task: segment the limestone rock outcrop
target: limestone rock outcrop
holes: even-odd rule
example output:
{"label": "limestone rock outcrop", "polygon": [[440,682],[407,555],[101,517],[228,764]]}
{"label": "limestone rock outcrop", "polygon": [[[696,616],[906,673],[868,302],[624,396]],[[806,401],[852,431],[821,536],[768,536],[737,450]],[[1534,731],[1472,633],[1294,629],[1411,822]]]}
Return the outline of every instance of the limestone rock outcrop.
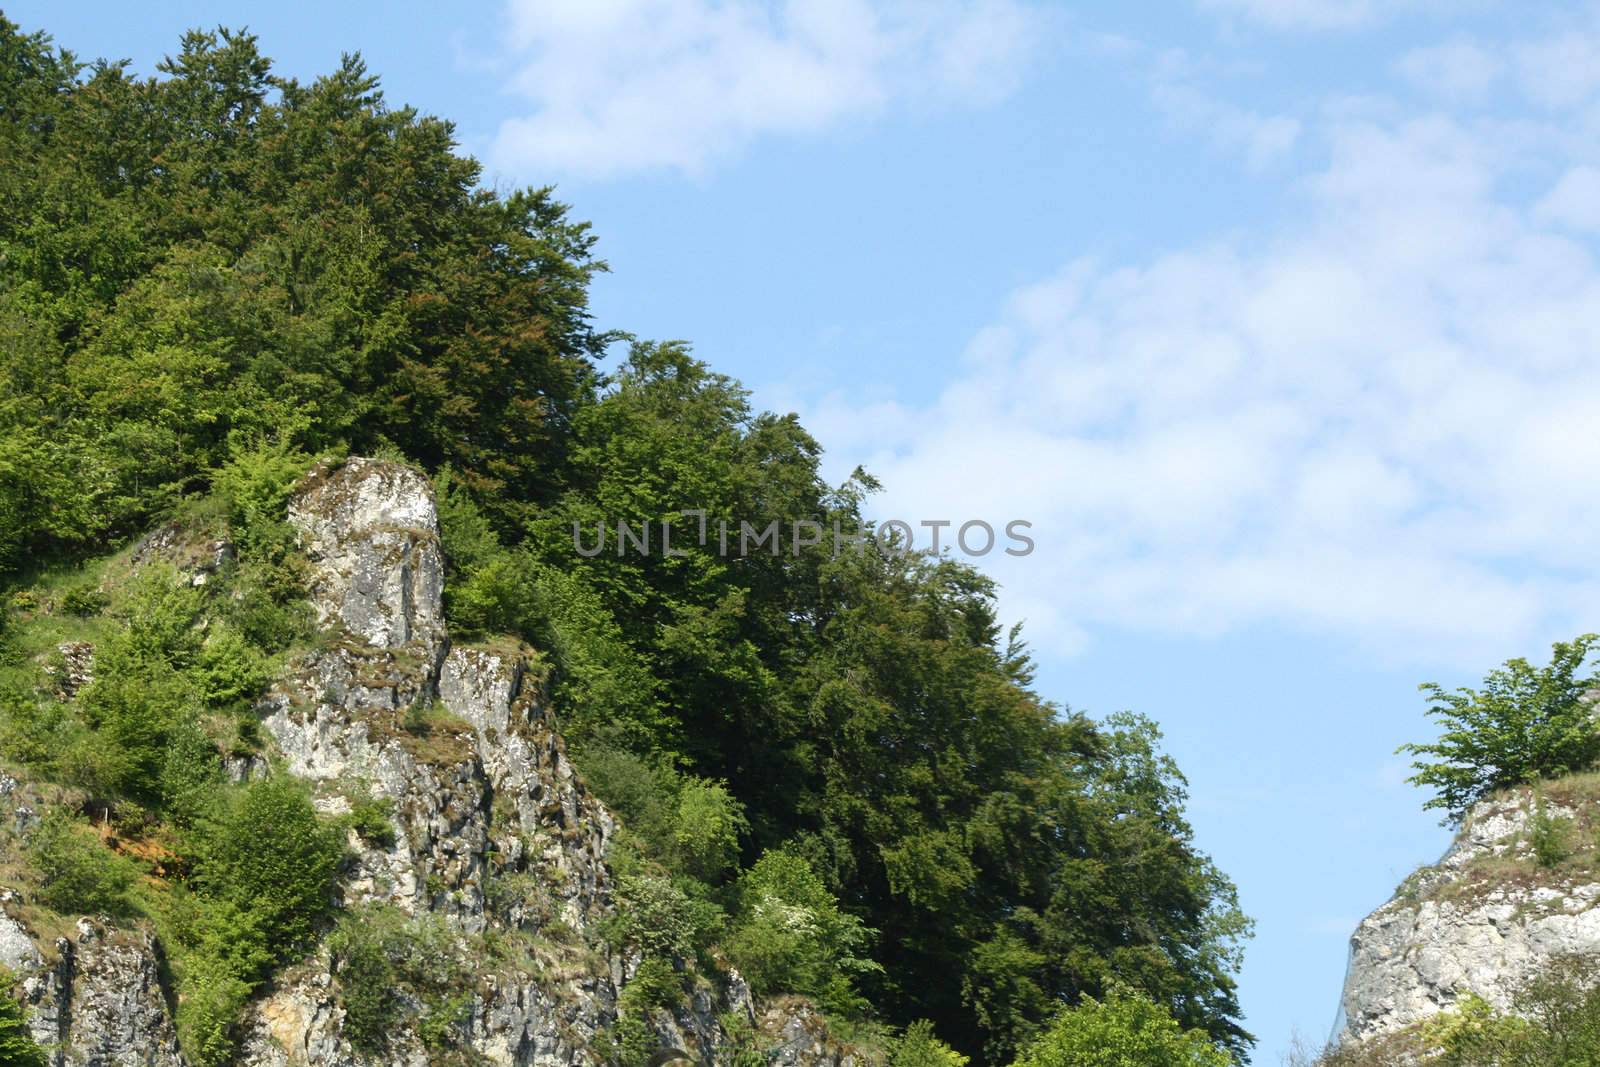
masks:
{"label": "limestone rock outcrop", "polygon": [[[1476,993],[1498,1008],[1508,1008],[1518,988],[1563,957],[1600,955],[1600,882],[1580,868],[1544,870],[1536,863],[1530,839],[1538,803],[1529,789],[1479,804],[1469,815],[1441,862],[1413,873],[1390,900],[1361,922],[1351,940],[1351,956],[1341,1001],[1340,1043],[1362,1042],[1398,1034]],[[1546,818],[1576,821],[1580,811],[1553,799],[1544,804]]]}
{"label": "limestone rock outcrop", "polygon": [[[517,1067],[574,1067],[608,1060],[622,993],[640,965],[637,953],[614,947],[601,935],[617,894],[606,856],[617,824],[575,772],[543,695],[534,651],[508,640],[481,647],[451,644],[441,599],[445,567],[432,488],[422,475],[397,463],[357,458],[314,470],[291,497],[288,514],[314,571],[308,592],[323,633],[316,646],[288,664],[256,710],[273,752],[231,759],[225,770],[236,782],[282,769],[309,781],[317,807],[333,815],[363,804],[386,813],[389,833],[348,833],[349,856],[337,889],[343,909],[377,908],[426,925],[452,973],[448,1045],[471,1061]],[[0,893],[0,964],[20,976],[37,1041],[49,1048],[54,1067],[183,1065],[159,944],[148,930],[85,916],[67,936],[45,937],[24,922],[25,901]],[[422,1067],[437,1060],[438,1031],[421,1032],[431,1008],[402,991],[402,1010],[378,1058],[352,1044],[340,967],[326,943],[261,989],[247,1011],[237,1062],[248,1067],[348,1067],[375,1062]],[[754,1040],[768,1060],[789,1065],[854,1065],[805,1003],[757,1008],[736,972],[702,983],[677,1008],[650,1013],[659,1046],[712,1066],[748,1056]],[[197,566],[196,575],[225,561],[224,543],[165,527],[139,547],[141,556]],[[0,774],[0,828],[21,838],[37,823],[38,796],[25,784]]]}

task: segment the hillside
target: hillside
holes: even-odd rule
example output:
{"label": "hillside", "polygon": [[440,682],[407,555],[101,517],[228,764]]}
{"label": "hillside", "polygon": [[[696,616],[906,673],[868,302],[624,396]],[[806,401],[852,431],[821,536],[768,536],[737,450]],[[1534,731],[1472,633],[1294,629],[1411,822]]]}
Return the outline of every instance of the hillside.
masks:
{"label": "hillside", "polygon": [[[20,1001],[0,996],[0,1051],[59,1063],[650,1062],[679,1051],[720,1063],[1043,1064],[1107,1019],[1197,1063],[1225,1063],[1249,1049],[1233,983],[1248,926],[1230,882],[1190,840],[1183,781],[1150,721],[1126,714],[1097,723],[1035,693],[1025,642],[997,624],[993,583],[952,559],[903,552],[862,518],[870,474],[830,487],[817,473],[821,447],[793,417],[752,411],[744,391],[677,345],[642,341],[594,325],[587,306],[594,238],[547,189],[488,192],[446,122],[389,106],[358,58],[309,85],[277,78],[249,35],[192,33],[154,79],[76,60],[39,34],[0,24],[0,317],[0,759],[6,768],[2,946]],[[574,531],[687,517],[865,532],[855,551],[820,542],[728,554],[711,538],[677,541],[678,552],[578,552]]]}

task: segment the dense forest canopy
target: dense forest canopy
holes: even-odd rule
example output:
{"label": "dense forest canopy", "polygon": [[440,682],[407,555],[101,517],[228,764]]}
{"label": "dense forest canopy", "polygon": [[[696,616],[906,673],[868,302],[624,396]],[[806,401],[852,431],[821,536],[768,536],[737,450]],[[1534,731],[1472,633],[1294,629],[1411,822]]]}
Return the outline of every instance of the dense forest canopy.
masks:
{"label": "dense forest canopy", "polygon": [[[94,558],[197,501],[220,496],[240,532],[244,591],[265,606],[232,622],[240,642],[267,657],[296,639],[282,609],[292,548],[277,525],[287,484],[316,457],[376,452],[414,464],[436,479],[448,562],[447,607],[457,632],[520,635],[548,656],[557,710],[583,772],[629,827],[623,895],[666,894],[693,927],[677,956],[715,942],[746,965],[759,992],[804,992],[835,1013],[905,1026],[928,1018],[941,1039],[985,1063],[1008,1063],[1067,1004],[1140,995],[1230,1052],[1247,1050],[1233,978],[1247,928],[1230,883],[1192,843],[1182,779],[1150,722],[1130,715],[1095,723],[1035,694],[1025,645],[997,624],[994,586],[977,570],[942,557],[813,549],[738,557],[685,540],[683,556],[574,553],[573,523],[679,520],[680,512],[860,525],[870,476],[832,487],[819,477],[820,446],[793,417],[754,412],[744,391],[675,344],[643,342],[597,327],[586,308],[595,239],[548,190],[485,191],[476,162],[456,153],[450,123],[389,105],[358,58],[308,85],[276,76],[247,33],[191,33],[151,79],[113,63],[82,64],[42,36],[0,21],[0,582],[20,591],[44,570]],[[215,824],[161,778],[174,753],[205,746],[179,717],[132,720],[135,697],[89,693],[75,736],[115,738],[138,759],[75,781],[100,797],[198,831],[202,896],[232,876]],[[178,626],[153,653],[129,646],[127,678],[174,687],[173,708],[216,681]],[[79,765],[51,748],[66,726],[38,727],[35,703],[19,683],[6,695],[5,758],[60,776]],[[808,899],[827,920],[814,945],[776,948],[751,901],[776,892]],[[221,706],[246,719],[253,677],[223,673]],[[249,802],[305,817],[293,796],[261,796]],[[164,619],[184,612],[159,603],[139,609]],[[316,927],[291,922],[297,944]]]}

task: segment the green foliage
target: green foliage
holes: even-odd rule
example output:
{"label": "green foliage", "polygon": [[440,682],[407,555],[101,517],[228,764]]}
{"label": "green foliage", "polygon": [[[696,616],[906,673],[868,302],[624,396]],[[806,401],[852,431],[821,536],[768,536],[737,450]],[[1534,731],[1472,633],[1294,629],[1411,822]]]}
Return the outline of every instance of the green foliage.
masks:
{"label": "green foliage", "polygon": [[1474,804],[1503,788],[1590,769],[1600,757],[1600,730],[1592,723],[1591,710],[1579,697],[1600,682],[1600,676],[1582,673],[1599,636],[1588,633],[1569,643],[1556,642],[1550,665],[1537,668],[1519,657],[1486,675],[1482,689],[1463,688],[1451,693],[1431,682],[1420,687],[1432,702],[1428,713],[1442,723],[1441,737],[1435,743],[1404,745],[1399,751],[1418,756],[1410,782],[1436,791],[1424,807],[1443,809],[1449,820],[1458,822]]}
{"label": "green foliage", "polygon": [[134,864],[102,845],[90,828],[59,813],[53,813],[44,819],[28,838],[25,855],[39,883],[34,895],[40,904],[66,915],[89,914],[126,915],[132,908],[131,894],[138,872]]}
{"label": "green foliage", "polygon": [[0,1063],[10,1067],[47,1067],[49,1061],[44,1052],[34,1040],[28,1028],[24,1008],[11,993],[13,982],[12,976],[4,968],[0,968]]}
{"label": "green foliage", "polygon": [[[313,457],[292,447],[287,429],[279,427],[270,439],[248,439],[237,434],[229,440],[229,460],[211,474],[212,490],[226,504],[235,535],[245,551],[263,555],[281,554],[292,537],[285,521],[288,500],[294,487],[312,467]],[[304,428],[308,423],[303,418],[295,420],[294,426]]]}
{"label": "green foliage", "polygon": [[209,706],[222,709],[239,708],[264,691],[270,679],[269,661],[243,634],[229,626],[221,625],[213,628],[199,651],[197,659],[197,677],[201,697]]}
{"label": "green foliage", "polygon": [[391,847],[395,841],[395,832],[393,820],[393,802],[387,797],[377,798],[363,796],[352,799],[350,812],[346,817],[347,823],[364,842],[384,848]]}
{"label": "green foliage", "polygon": [[418,1031],[427,1047],[437,1050],[453,1046],[464,1009],[470,1008],[470,998],[449,986],[459,966],[453,955],[454,934],[442,920],[431,916],[408,917],[392,908],[367,908],[345,915],[327,939],[345,1013],[344,1034],[359,1051],[380,1055],[387,1047],[389,1034],[402,1022],[408,1001],[425,1003],[426,1009],[416,1020]]}
{"label": "green foliage", "polygon": [[478,189],[479,166],[455,154],[450,124],[385,103],[375,80],[354,56],[311,85],[275,78],[248,33],[189,33],[155,79],[136,78],[116,63],[83,70],[7,22],[0,29],[7,53],[27,60],[9,68],[17,120],[0,124],[0,150],[12,164],[0,184],[0,261],[7,265],[0,334],[9,357],[0,376],[0,560],[129,531],[216,473],[241,508],[265,503],[303,451],[395,448],[432,466],[448,462],[506,521],[549,487],[560,434],[608,338],[589,329],[586,307],[592,239],[544,189],[498,195]]}
{"label": "green foliage", "polygon": [[769,851],[739,880],[739,911],[724,947],[758,996],[787,990],[812,996],[827,1011],[846,1016],[858,1014],[866,1007],[854,984],[858,976],[880,970],[865,954],[874,935],[858,918],[841,911],[835,898],[803,858],[781,850]]}
{"label": "green foliage", "polygon": [[189,826],[214,813],[222,780],[221,768],[216,747],[197,722],[192,718],[179,721],[169,733],[159,779],[160,806],[180,825]]}
{"label": "green foliage", "polygon": [[1570,1067],[1600,1062],[1600,975],[1593,960],[1572,958],[1559,960],[1516,990],[1510,1012],[1499,1012],[1480,997],[1469,994],[1455,1009],[1432,1018],[1424,1029],[1426,1044],[1439,1051],[1424,1062],[1441,1067]]}
{"label": "green foliage", "polygon": [[334,956],[345,1012],[343,1032],[358,1050],[370,1053],[382,1052],[386,1047],[388,1036],[397,1023],[401,1007],[395,986],[395,968],[383,939],[360,927],[343,923],[329,944]]}
{"label": "green foliage", "polygon": [[1061,1010],[1041,1035],[1018,1058],[1014,1067],[1229,1067],[1234,1061],[1226,1050],[1216,1045],[1203,1030],[1184,1030],[1165,1008],[1144,996],[1116,990],[1102,1001],[1086,997],[1079,1005]]}
{"label": "green foliage", "polygon": [[624,1067],[646,1067],[660,1040],[650,1024],[649,1015],[653,1009],[673,1009],[683,998],[682,981],[670,962],[659,957],[650,956],[642,960],[633,978],[624,988],[618,1000],[618,1018],[613,1030],[617,1062]]}
{"label": "green foliage", "polygon": [[1536,861],[1541,867],[1550,868],[1556,867],[1572,855],[1574,848],[1575,825],[1570,818],[1553,815],[1549,812],[1542,796],[1537,799],[1529,830],[1530,841]]}
{"label": "green foliage", "polygon": [[[308,85],[275,77],[247,33],[191,33],[153,79],[112,64],[86,68],[0,19],[0,352],[0,577],[24,564],[99,552],[169,513],[224,512],[241,557],[200,590],[150,568],[86,626],[104,627],[94,684],[68,704],[38,699],[31,684],[0,684],[0,744],[39,773],[84,788],[97,804],[135,802],[185,835],[193,877],[164,900],[186,1039],[206,1063],[226,1056],[238,1005],[323,913],[330,843],[299,801],[255,819],[269,873],[215,835],[256,801],[221,783],[215,744],[248,747],[248,706],[277,655],[313,636],[303,591],[307,571],[282,520],[287,492],[313,455],[387,454],[435,474],[447,564],[446,609],[455,634],[514,635],[541,650],[560,727],[595,790],[622,814],[638,862],[621,877],[623,939],[684,967],[720,940],[772,991],[810,992],[838,1015],[874,1010],[895,1025],[931,1017],[960,1053],[1001,1058],[1039,1027],[1054,1005],[1127,981],[1234,1050],[1246,1047],[1232,978],[1247,925],[1229,883],[1191,842],[1180,779],[1147,723],[1094,724],[1038,698],[1021,638],[1000,632],[991,582],[953,561],[833,549],[831,529],[860,530],[869,475],[830,487],[819,476],[820,447],[793,417],[755,412],[744,390],[675,344],[635,343],[612,375],[594,369],[610,340],[587,320],[592,238],[545,190],[481,191],[477,163],[456,154],[449,124],[387,103],[356,58]],[[815,521],[826,533],[816,546],[738,558],[718,550],[720,522]],[[651,555],[615,552],[616,520],[654,525]],[[281,910],[243,895],[235,883],[296,885]],[[580,557],[572,531],[613,523],[609,550]],[[450,724],[420,721],[413,743],[444,744]],[[447,1042],[452,1009],[442,992],[427,1012]],[[673,522],[673,554],[661,550],[661,522]],[[730,887],[731,871],[764,857]]]}
{"label": "green foliage", "polygon": [[647,956],[669,959],[692,960],[700,947],[708,943],[713,932],[721,925],[722,912],[715,904],[690,894],[683,885],[662,874],[647,871],[619,874],[617,930],[616,939],[633,946]]}
{"label": "green foliage", "polygon": [[301,783],[273,776],[219,796],[189,837],[192,889],[178,887],[158,902],[158,918],[179,982],[178,1022],[185,1049],[202,1065],[227,1063],[236,1044],[235,1028],[245,1003],[277,963],[296,957],[332,906],[332,880],[343,854],[336,828],[320,822]]}
{"label": "green foliage", "polygon": [[917,1020],[908,1026],[902,1034],[893,1041],[888,1058],[887,1067],[965,1067],[969,1060],[936,1038],[932,1023],[927,1020]]}
{"label": "green foliage", "polygon": [[724,784],[698,778],[688,778],[681,783],[672,835],[679,869],[704,882],[715,884],[737,863],[741,836],[749,829],[742,806],[729,792]]}
{"label": "green foliage", "polygon": [[81,617],[91,617],[99,614],[109,606],[110,597],[91,583],[83,583],[70,588],[62,595],[60,603],[61,610],[69,614]]}
{"label": "green foliage", "polygon": [[203,827],[195,847],[196,881],[205,893],[251,911],[268,931],[275,955],[286,959],[307,942],[315,924],[332,907],[331,883],[345,852],[336,829],[320,821],[302,782],[276,775],[247,784],[216,817]]}

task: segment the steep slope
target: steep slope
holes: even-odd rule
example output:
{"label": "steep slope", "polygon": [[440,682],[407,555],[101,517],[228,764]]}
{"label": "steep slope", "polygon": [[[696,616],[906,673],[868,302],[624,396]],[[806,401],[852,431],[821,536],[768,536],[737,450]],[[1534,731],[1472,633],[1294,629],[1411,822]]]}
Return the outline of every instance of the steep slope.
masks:
{"label": "steep slope", "polygon": [[[426,479],[403,465],[361,459],[315,469],[291,500],[290,517],[313,564],[312,602],[322,626],[322,640],[284,672],[258,710],[281,767],[259,757],[229,766],[236,778],[288,772],[310,781],[319,810],[346,813],[357,803],[384,813],[389,825],[351,829],[337,894],[346,921],[401,938],[411,955],[405,984],[363,990],[354,954],[327,937],[310,957],[284,970],[250,1008],[238,1062],[251,1065],[478,1062],[550,1065],[596,1062],[612,1057],[612,1037],[640,956],[602,936],[615,907],[606,850],[616,822],[576,776],[541,694],[536,652],[515,643],[478,648],[453,645],[443,623],[441,557],[435,503]],[[143,925],[87,916],[58,932],[15,891],[0,896],[0,963],[20,975],[34,1035],[56,1064],[182,1064],[159,943]],[[803,1003],[757,1013],[743,982],[731,971],[665,1007],[644,1008],[657,1048],[707,1063],[728,1062],[756,1047],[777,1063],[851,1063]],[[23,837],[36,826],[44,795],[24,782],[0,779],[0,816]],[[381,1048],[362,1029],[362,995],[383,999]],[[203,562],[189,580],[204,581]]]}
{"label": "steep slope", "polygon": [[1515,994],[1530,979],[1547,972],[1562,958],[1600,956],[1600,874],[1593,849],[1600,811],[1592,775],[1511,791],[1474,806],[1442,860],[1410,876],[1391,899],[1361,922],[1351,940],[1351,960],[1341,999],[1340,1045],[1357,1045],[1401,1034],[1438,1013],[1459,1006],[1470,993],[1503,1010],[1511,1007]]}

